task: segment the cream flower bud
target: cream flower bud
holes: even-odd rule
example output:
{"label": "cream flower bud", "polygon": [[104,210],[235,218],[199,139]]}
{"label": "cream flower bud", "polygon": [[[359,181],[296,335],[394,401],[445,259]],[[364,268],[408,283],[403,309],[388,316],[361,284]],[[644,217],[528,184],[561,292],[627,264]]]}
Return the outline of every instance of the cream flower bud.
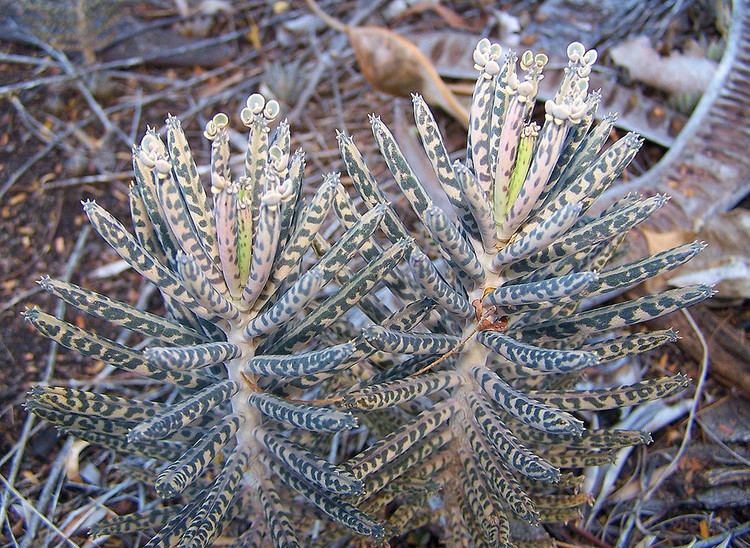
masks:
{"label": "cream flower bud", "polygon": [[274,120],[278,115],[280,111],[280,107],[279,103],[275,100],[271,100],[267,102],[263,111],[263,114],[266,119],[270,121]]}
{"label": "cream flower bud", "polygon": [[264,97],[259,93],[254,93],[248,97],[246,101],[246,105],[252,114],[260,114],[263,110],[265,106],[266,102]]}
{"label": "cream flower bud", "polygon": [[567,55],[570,61],[577,62],[585,55],[586,51],[584,46],[579,42],[572,42],[567,49]]}
{"label": "cream flower bud", "polygon": [[172,165],[168,160],[162,157],[157,159],[154,165],[158,175],[161,178],[166,178],[171,171]]}

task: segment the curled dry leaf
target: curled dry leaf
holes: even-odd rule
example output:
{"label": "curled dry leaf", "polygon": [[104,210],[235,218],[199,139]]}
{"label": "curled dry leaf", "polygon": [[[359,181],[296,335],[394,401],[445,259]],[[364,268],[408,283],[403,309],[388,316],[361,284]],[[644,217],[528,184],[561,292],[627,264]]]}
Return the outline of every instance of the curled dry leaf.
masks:
{"label": "curled dry leaf", "polygon": [[[603,194],[593,213],[604,209],[631,192],[664,193],[672,197],[669,203],[641,226],[642,230],[666,233],[692,232],[700,229],[713,217],[732,208],[750,192],[750,157],[747,153],[750,137],[746,123],[738,123],[750,107],[750,82],[746,77],[750,55],[750,10],[747,3],[738,2],[733,5],[732,23],[726,49],[715,77],[706,91],[687,124],[663,158],[653,167],[641,176],[613,186]],[[636,256],[642,256],[646,250],[631,240],[630,244]]]}
{"label": "curled dry leaf", "polygon": [[440,107],[462,124],[468,128],[468,112],[459,102],[437,72],[429,59],[409,40],[383,27],[371,26],[354,27],[346,25],[323,12],[312,0],[308,0],[308,6],[331,27],[346,34],[353,48],[357,62],[366,80],[376,89],[395,96],[408,97],[413,93],[420,93],[429,105]]}
{"label": "curled dry leaf", "polygon": [[689,53],[672,52],[667,56],[662,56],[655,50],[646,36],[640,36],[620,43],[610,49],[610,54],[614,62],[628,70],[632,78],[672,94],[697,93],[704,93],[713,78],[717,68],[717,63],[704,57]]}
{"label": "curled dry leaf", "polygon": [[[434,2],[419,2],[410,6],[405,6],[401,12],[393,15],[402,18],[407,17],[411,15],[418,14],[428,11],[433,12],[441,18],[449,25],[454,28],[470,31],[476,31],[480,30],[472,27],[466,20],[466,19],[447,6]],[[401,2],[393,2],[395,4]]]}
{"label": "curled dry leaf", "polygon": [[728,298],[746,298],[750,297],[750,237],[750,212],[743,209],[738,209],[713,217],[698,234],[697,238],[705,241],[709,244],[706,250],[688,264],[679,268],[669,280],[670,285],[682,287],[695,283],[716,285],[719,297]]}
{"label": "curled dry leaf", "polygon": [[460,122],[463,126],[468,127],[468,114],[442,80],[428,59],[408,40],[387,29],[379,27],[356,27],[347,33],[354,50],[357,61],[365,77],[371,85],[377,89],[393,95],[406,97],[415,92],[420,93],[429,104],[440,107]]}
{"label": "curled dry leaf", "polygon": [[72,445],[65,461],[65,466],[66,476],[68,480],[79,483],[84,483],[80,473],[80,465],[79,460],[80,454],[85,448],[89,446],[89,442],[81,440],[75,440]]}

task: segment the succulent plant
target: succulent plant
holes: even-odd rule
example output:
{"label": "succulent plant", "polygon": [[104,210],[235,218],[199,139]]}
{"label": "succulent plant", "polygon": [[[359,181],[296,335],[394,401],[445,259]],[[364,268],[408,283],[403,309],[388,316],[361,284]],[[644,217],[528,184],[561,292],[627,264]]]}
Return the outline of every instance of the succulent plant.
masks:
{"label": "succulent plant", "polygon": [[29,410],[81,438],[121,452],[171,463],[159,471],[154,484],[157,494],[168,502],[183,494],[185,502],[117,518],[96,526],[99,534],[124,533],[145,529],[159,530],[150,545],[207,545],[220,532],[222,524],[241,511],[253,534],[262,533],[257,521],[268,521],[266,532],[279,546],[296,544],[295,535],[271,477],[278,475],[308,498],[325,513],[365,535],[382,536],[384,529],[342,498],[361,492],[361,484],[344,468],[327,462],[284,434],[286,429],[324,433],[353,429],[358,423],[351,413],[281,398],[273,393],[296,379],[351,365],[363,351],[353,342],[328,346],[318,334],[363,298],[405,256],[406,244],[393,245],[331,293],[326,288],[374,232],[384,215],[385,206],[375,208],[359,219],[309,267],[302,264],[311,245],[328,245],[319,233],[340,183],[334,175],[327,178],[305,205],[300,190],[304,167],[303,153],[290,154],[290,131],[283,121],[271,136],[268,123],[278,116],[278,104],[254,93],[240,115],[250,132],[243,176],[234,179],[229,169],[228,116],[218,113],[207,125],[204,136],[211,141],[211,201],[206,195],[178,119],[167,119],[167,145],[151,130],[132,153],[136,180],[129,193],[134,235],[95,202],[84,202],[84,209],[95,229],[127,262],[160,290],[168,313],[166,319],[65,282],[42,279],[44,289],[89,314],[139,333],[154,342],[142,353],[34,309],[25,312],[28,320],[43,334],[74,350],[136,374],[174,385],[180,394],[172,404],[124,398],[70,388],[38,386],[31,391]]}
{"label": "succulent plant", "polygon": [[[420,96],[413,97],[415,124],[437,179],[454,211],[441,210],[417,178],[388,130],[378,117],[371,118],[373,134],[392,175],[423,229],[413,232],[426,238],[408,251],[411,273],[424,299],[420,327],[409,331],[382,326],[367,327],[361,335],[377,353],[366,372],[340,395],[347,408],[369,412],[401,406],[412,413],[398,429],[379,440],[373,448],[347,462],[355,477],[363,481],[367,495],[373,497],[373,485],[391,485],[427,479],[443,489],[443,512],[449,543],[492,546],[509,544],[513,520],[535,524],[573,519],[587,498],[576,492],[582,478],[574,470],[610,462],[616,449],[650,441],[648,432],[585,428],[579,413],[621,408],[674,394],[688,386],[684,374],[597,390],[577,389],[584,370],[676,340],[673,330],[626,334],[623,329],[706,299],[714,293],[709,286],[688,287],[595,308],[582,306],[685,263],[704,247],[699,241],[626,264],[609,265],[629,230],[664,204],[667,197],[629,195],[597,214],[589,213],[593,203],[620,175],[642,145],[637,135],[628,134],[602,152],[615,118],[611,115],[593,125],[601,94],[588,92],[588,77],[597,54],[575,42],[567,49],[569,63],[556,97],[545,104],[545,118],[541,129],[530,118],[546,57],[525,52],[519,62],[510,51],[502,59],[500,46],[480,40],[473,54],[479,76],[473,93],[466,162],[451,162],[431,111]],[[351,180],[369,208],[387,203],[350,137],[339,135],[339,145]],[[391,209],[383,221],[383,230],[394,243],[410,235]],[[393,518],[405,527],[420,514],[429,521],[431,509],[407,506]]]}
{"label": "succulent plant", "polygon": [[[583,299],[608,294],[688,261],[702,247],[698,242],[621,266],[607,266],[630,229],[663,204],[666,198],[629,196],[595,216],[588,211],[598,196],[618,177],[640,147],[639,138],[630,134],[602,152],[613,118],[592,124],[600,96],[588,93],[588,75],[597,54],[572,43],[566,75],[540,129],[529,119],[546,57],[528,52],[521,57],[519,79],[516,56],[482,39],[473,54],[479,74],[472,103],[466,163],[451,163],[433,116],[422,98],[414,96],[415,125],[453,212],[437,208],[380,118],[371,118],[373,134],[395,180],[416,214],[412,230],[393,210],[349,136],[337,135],[346,170],[367,210],[361,214],[336,174],[329,174],[305,203],[302,192],[304,154],[290,154],[290,132],[284,121],[271,133],[268,125],[280,114],[277,102],[252,94],[240,116],[250,132],[242,177],[229,173],[228,116],[218,113],[207,125],[204,136],[211,141],[211,200],[207,197],[178,119],[167,119],[167,144],[150,130],[132,153],[136,180],[129,193],[134,235],[93,201],[83,205],[94,228],[130,265],[160,290],[167,313],[163,318],[66,282],[42,279],[44,289],[89,314],[141,334],[151,344],[144,352],[122,345],[32,308],[25,316],[43,334],[83,354],[176,388],[165,401],[138,400],[66,387],[35,386],[27,404],[32,412],[84,440],[156,462],[154,488],[161,501],[145,510],[99,522],[98,535],[156,531],[148,546],[205,546],[230,527],[240,546],[295,546],[303,534],[319,543],[352,534],[378,539],[407,531],[442,515],[447,537],[454,544],[499,545],[510,543],[510,521],[542,522],[569,519],[585,498],[575,492],[580,476],[560,471],[607,462],[616,448],[648,441],[646,432],[586,429],[576,413],[623,407],[672,394],[687,384],[683,375],[603,390],[577,390],[576,384],[585,369],[674,340],[674,332],[623,334],[621,329],[710,297],[710,287],[686,288],[584,311]],[[370,442],[363,450],[347,443],[344,463],[323,458],[322,448],[359,424],[368,425]],[[343,231],[333,240],[321,230],[332,208]],[[442,490],[442,514],[429,510],[430,497]],[[326,528],[300,510],[309,506],[331,523]],[[309,505],[291,504],[292,496],[301,496]]]}

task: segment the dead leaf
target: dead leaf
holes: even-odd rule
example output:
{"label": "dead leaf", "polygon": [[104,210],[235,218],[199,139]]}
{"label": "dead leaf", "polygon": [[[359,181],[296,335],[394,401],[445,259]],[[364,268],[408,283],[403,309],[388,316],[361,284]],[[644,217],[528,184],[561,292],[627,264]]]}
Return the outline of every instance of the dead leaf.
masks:
{"label": "dead leaf", "polygon": [[407,8],[398,14],[398,18],[404,18],[410,15],[416,14],[420,14],[426,11],[431,11],[443,19],[446,23],[452,27],[459,29],[476,32],[482,30],[473,27],[460,15],[448,7],[438,3],[420,2]]}
{"label": "dead leaf", "polygon": [[679,230],[668,231],[660,232],[644,227],[641,231],[646,241],[649,254],[654,254],[662,252],[692,241],[697,238],[694,232]]}
{"label": "dead leaf", "polygon": [[674,271],[668,281],[672,285],[680,287],[696,284],[716,285],[719,298],[750,298],[750,211],[743,209],[736,209],[729,212],[720,214],[709,220],[702,230],[697,234],[697,238],[708,243],[708,247],[700,254],[684,266]]}
{"label": "dead leaf", "polygon": [[257,24],[253,22],[250,26],[249,30],[245,36],[246,39],[259,53],[262,49],[262,44],[260,36],[260,30]]}
{"label": "dead leaf", "polygon": [[713,78],[718,66],[716,62],[694,53],[686,53],[674,52],[667,56],[661,56],[652,46],[647,36],[640,36],[620,43],[611,48],[609,52],[612,59],[616,64],[627,69],[634,79],[672,94],[700,94],[705,91]]}
{"label": "dead leaf", "polygon": [[368,82],[376,89],[397,96],[408,97],[412,93],[420,93],[429,104],[440,107],[461,123],[464,127],[468,127],[468,113],[455,97],[440,77],[431,63],[413,43],[391,31],[380,27],[354,27],[347,32],[360,68]]}
{"label": "dead leaf", "polygon": [[[750,192],[750,155],[746,154],[750,143],[750,135],[745,124],[739,122],[750,107],[750,81],[746,78],[748,38],[746,26],[741,18],[733,16],[721,63],[722,69],[718,71],[686,125],[663,158],[653,167],[641,175],[625,183],[614,185],[598,199],[592,214],[601,211],[629,193],[638,192],[649,194],[660,193],[671,195],[672,199],[651,217],[644,226],[657,231],[698,230],[714,216],[731,209]],[[739,10],[741,6],[735,3],[734,9]]]}
{"label": "dead leaf", "polygon": [[79,483],[83,483],[80,473],[79,462],[80,453],[90,444],[88,442],[81,440],[76,440],[72,444],[65,461],[66,476],[68,480]]}
{"label": "dead leaf", "polygon": [[395,96],[408,97],[413,93],[420,93],[428,104],[440,107],[467,128],[469,119],[467,110],[463,107],[443,81],[428,58],[409,40],[385,28],[374,26],[353,27],[346,25],[323,12],[313,0],[308,0],[308,6],[331,27],[346,34],[353,48],[357,62],[366,80],[376,89]]}

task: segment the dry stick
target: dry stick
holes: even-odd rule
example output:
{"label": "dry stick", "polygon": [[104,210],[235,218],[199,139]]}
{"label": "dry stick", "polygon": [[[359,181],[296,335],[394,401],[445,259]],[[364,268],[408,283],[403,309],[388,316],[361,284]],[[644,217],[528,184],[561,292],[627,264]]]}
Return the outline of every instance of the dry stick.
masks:
{"label": "dry stick", "polygon": [[[44,522],[48,521],[54,524],[54,515],[47,517],[45,516],[53,506],[56,506],[59,491],[56,487],[65,480],[65,474],[64,469],[66,461],[68,457],[68,453],[75,439],[73,436],[69,436],[55,459],[48,474],[47,480],[37,500],[36,504],[39,514]],[[32,516],[27,525],[26,533],[20,543],[22,548],[32,545],[39,524],[39,520],[36,516]],[[54,493],[55,496],[54,505],[49,505]]]}
{"label": "dry stick", "polygon": [[0,201],[10,188],[34,165],[39,161],[47,156],[54,149],[62,144],[63,140],[74,133],[78,130],[84,127],[93,121],[92,117],[69,127],[62,133],[57,135],[57,138],[31,157],[14,172],[6,181],[0,189]]}
{"label": "dry stick", "polygon": [[141,120],[142,111],[143,89],[139,86],[136,90],[136,95],[134,101],[134,109],[133,118],[131,124],[131,128],[128,136],[131,143],[135,143],[137,138],[139,125]]}
{"label": "dry stick", "polygon": [[331,76],[332,90],[334,102],[336,108],[337,128],[347,134],[349,134],[345,121],[344,110],[340,87],[340,81],[338,71],[338,67],[334,66]]}
{"label": "dry stick", "polygon": [[[54,140],[30,158],[11,175],[0,188],[0,201],[7,192],[30,168],[46,156],[57,147],[62,145],[64,139],[84,128],[96,118],[92,116],[86,119],[71,125]],[[234,62],[197,76],[186,81],[182,81],[170,88],[144,97],[140,102],[141,106],[150,104],[182,89],[189,88],[237,67],[256,57],[258,53],[252,52],[239,58]],[[135,107],[133,103],[129,102],[108,107],[105,112],[111,114]],[[0,86],[0,97],[3,90]]]}
{"label": "dry stick", "polygon": [[[347,38],[345,34],[336,36],[332,41],[326,56],[319,57],[315,67],[308,77],[308,83],[300,95],[296,105],[287,117],[291,124],[297,120],[315,91],[320,80],[330,64],[332,58],[341,52],[347,43]],[[313,12],[326,22],[328,26],[340,32],[345,32],[346,25],[333,19],[319,8],[315,3],[308,0],[307,4]],[[353,15],[348,24],[350,26],[356,26],[378,8],[381,3],[380,1],[368,2],[361,11]]]}
{"label": "dry stick", "polygon": [[6,312],[14,307],[19,303],[26,300],[31,297],[41,292],[42,290],[41,286],[38,285],[18,294],[7,302],[0,305],[0,317]]}
{"label": "dry stick", "polygon": [[[480,329],[487,329],[482,327],[492,314],[493,313],[489,312],[478,318],[475,326],[470,333],[457,343],[455,347],[445,354],[410,376],[418,376],[428,371],[457,353]],[[485,291],[485,295],[489,292],[489,288]],[[479,310],[476,315],[479,315]]]}
{"label": "dry stick", "polygon": [[47,144],[57,136],[52,131],[30,114],[21,101],[15,96],[10,96],[10,103],[15,109],[21,121],[26,127],[26,129],[40,141]]}
{"label": "dry stick", "polygon": [[78,78],[78,73],[76,69],[64,53],[60,51],[43,41],[33,38],[29,41],[56,59],[67,74],[76,77],[76,86],[90,107],[107,131],[109,133],[113,133],[129,147],[131,143],[128,140],[127,136],[118,125],[112,123],[99,103],[98,103],[89,89],[84,83],[82,79]]}
{"label": "dry stick", "polygon": [[[24,424],[20,438],[11,465],[7,480],[10,489],[4,492],[0,504],[0,531],[6,523],[10,491],[13,487],[20,468],[21,462],[30,433],[35,421],[35,416],[29,413]],[[61,280],[69,281],[81,258],[83,250],[91,230],[90,225],[85,225],[80,234],[66,264]],[[48,383],[54,373],[58,344],[54,340],[50,345],[45,369],[40,383]],[[65,313],[66,305],[63,300],[59,300],[56,307],[55,318],[62,319]],[[11,529],[9,522],[7,527]]]}
{"label": "dry stick", "polygon": [[459,351],[477,332],[479,328],[477,324],[472,331],[456,344],[456,346],[449,351],[415,373],[410,376],[416,377],[428,371],[449,358]]}
{"label": "dry stick", "polygon": [[132,170],[118,172],[97,174],[58,180],[53,182],[47,183],[43,185],[43,190],[53,190],[67,188],[80,185],[87,184],[108,183],[123,180],[130,179],[135,175]]}
{"label": "dry stick", "polygon": [[154,59],[161,59],[203,49],[210,46],[217,45],[231,41],[244,35],[251,30],[249,26],[214,38],[198,41],[166,51],[161,51],[157,48],[153,54],[133,57],[81,67],[77,72],[42,78],[4,86],[0,86],[0,97],[19,91],[30,89],[43,85],[52,84],[74,80],[91,73],[117,68],[132,68],[146,63]]}
{"label": "dry stick", "polygon": [[701,427],[703,432],[714,442],[740,462],[750,468],[750,460],[744,457],[735,451],[730,447],[723,441],[714,433],[702,423],[700,419],[695,419]]}
{"label": "dry stick", "polygon": [[696,334],[703,351],[700,367],[700,373],[693,400],[689,413],[685,432],[682,441],[674,458],[649,488],[643,496],[639,498],[626,526],[626,530],[621,534],[617,546],[625,546],[631,530],[634,524],[640,531],[647,531],[640,519],[641,507],[643,503],[649,500],[667,478],[671,476],[677,468],[682,457],[687,449],[696,415],[707,377],[709,362],[709,352],[707,343],[699,327],[688,310],[682,309],[681,311],[685,316],[689,324]]}
{"label": "dry stick", "polygon": [[567,527],[570,531],[583,538],[592,545],[601,548],[612,548],[611,545],[605,542],[598,538],[588,531],[572,523],[568,523]]}
{"label": "dry stick", "polygon": [[78,76],[62,75],[56,75],[54,76],[40,78],[32,80],[26,80],[19,83],[11,84],[4,86],[0,86],[0,97],[6,96],[31,89],[43,85],[51,85],[68,82]]}
{"label": "dry stick", "polygon": [[31,56],[12,54],[0,53],[0,62],[5,63],[25,64],[41,66],[45,67],[56,66],[55,62],[45,58],[39,58]]}
{"label": "dry stick", "polygon": [[700,329],[691,314],[688,310],[682,309],[681,311],[685,316],[692,329],[694,330],[703,350],[702,360],[700,366],[700,373],[699,380],[697,384],[692,406],[690,410],[684,436],[678,451],[673,460],[652,486],[648,490],[642,499],[642,503],[648,500],[668,477],[672,475],[677,468],[682,457],[685,452],[690,441],[692,430],[707,376],[709,363],[709,352],[707,343]]}
{"label": "dry stick", "polygon": [[[101,509],[107,510],[109,516],[115,514],[103,504],[132,486],[137,482],[131,479],[126,479],[118,484],[110,488],[105,492],[97,497],[90,500],[87,504],[68,513],[65,518],[59,526],[65,531],[76,531],[80,529],[94,513]],[[96,546],[97,542],[91,542],[87,546]],[[140,546],[137,542],[134,546]]]}
{"label": "dry stick", "polygon": [[[8,491],[5,491],[6,495],[12,494],[28,509],[35,514],[65,542],[69,545],[78,548],[79,546],[68,538],[65,533],[61,531],[42,514],[18,492],[4,476],[0,475],[0,481]],[[10,538],[13,538],[11,532]]]}

